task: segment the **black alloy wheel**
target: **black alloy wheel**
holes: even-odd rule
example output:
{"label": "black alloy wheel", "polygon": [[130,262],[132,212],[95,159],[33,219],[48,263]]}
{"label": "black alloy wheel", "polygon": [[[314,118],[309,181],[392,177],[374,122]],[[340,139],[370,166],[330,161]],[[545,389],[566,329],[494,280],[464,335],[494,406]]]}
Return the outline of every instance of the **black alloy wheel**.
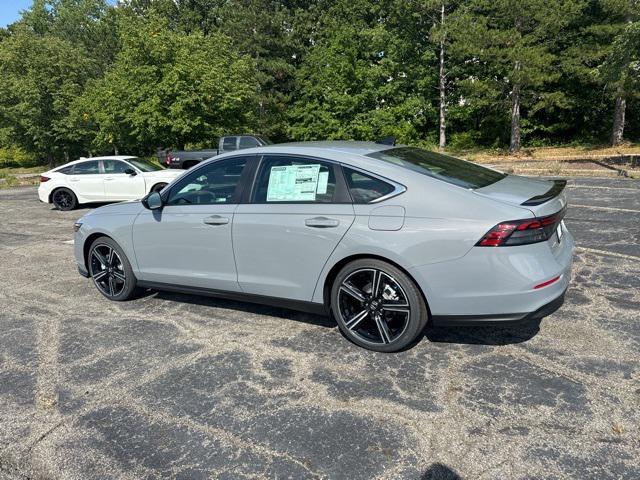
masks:
{"label": "black alloy wheel", "polygon": [[77,203],[77,199],[75,195],[71,190],[64,188],[60,188],[53,192],[52,198],[52,202],[57,209],[63,211],[67,211],[72,210],[76,207]]}
{"label": "black alloy wheel", "polygon": [[136,288],[136,279],[129,263],[126,257],[116,242],[107,237],[103,237],[96,240],[91,247],[88,256],[88,262],[89,272],[95,285],[102,294],[110,300],[121,301],[131,298]]}
{"label": "black alloy wheel", "polygon": [[426,324],[428,317],[426,306],[419,291],[411,279],[403,272],[391,265],[381,261],[373,260],[359,260],[348,265],[337,275],[332,291],[332,309],[344,334],[358,345],[377,351],[391,352],[399,350],[407,346],[416,339]]}

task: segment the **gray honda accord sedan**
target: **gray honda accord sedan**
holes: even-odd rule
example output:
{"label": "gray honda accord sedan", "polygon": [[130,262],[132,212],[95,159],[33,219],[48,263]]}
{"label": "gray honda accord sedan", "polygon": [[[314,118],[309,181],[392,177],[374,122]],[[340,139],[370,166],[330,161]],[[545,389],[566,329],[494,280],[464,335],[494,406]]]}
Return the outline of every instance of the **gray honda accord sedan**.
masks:
{"label": "gray honda accord sedan", "polygon": [[100,207],[86,214],[75,225],[75,257],[81,274],[91,277],[100,293],[114,301],[130,299],[141,288],[204,294],[333,315],[343,333],[356,344],[374,350],[388,352],[404,349],[415,341],[428,323],[439,325],[497,324],[542,318],[560,307],[571,276],[573,241],[562,220],[566,208],[565,181],[534,180],[506,174],[459,159],[416,148],[364,142],[309,142],[267,146],[221,155],[197,165],[163,189],[140,200]]}

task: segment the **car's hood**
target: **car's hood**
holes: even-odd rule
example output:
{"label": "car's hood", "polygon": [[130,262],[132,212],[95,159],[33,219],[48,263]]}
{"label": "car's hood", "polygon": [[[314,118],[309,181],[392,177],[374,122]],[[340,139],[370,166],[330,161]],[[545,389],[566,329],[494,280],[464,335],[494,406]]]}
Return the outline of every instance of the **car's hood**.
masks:
{"label": "car's hood", "polygon": [[553,213],[563,208],[566,204],[566,199],[563,191],[564,183],[560,189],[560,185],[552,180],[532,179],[515,175],[509,175],[501,180],[485,187],[474,190],[474,193],[505,203],[524,207],[530,210],[537,216],[541,216]]}
{"label": "car's hood", "polygon": [[87,213],[85,216],[102,215],[134,215],[140,212],[144,207],[140,200],[131,200],[105,205],[97,208]]}

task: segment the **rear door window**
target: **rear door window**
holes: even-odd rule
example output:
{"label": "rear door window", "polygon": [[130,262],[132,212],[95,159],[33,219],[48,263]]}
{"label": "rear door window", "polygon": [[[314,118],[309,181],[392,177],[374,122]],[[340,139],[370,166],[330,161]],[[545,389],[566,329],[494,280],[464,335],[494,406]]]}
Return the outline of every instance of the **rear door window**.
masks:
{"label": "rear door window", "polygon": [[368,203],[383,197],[393,192],[396,187],[384,181],[359,171],[354,170],[344,166],[343,169],[348,187],[354,203],[361,204]]}
{"label": "rear door window", "polygon": [[73,174],[76,175],[99,174],[100,173],[99,161],[89,161],[85,162],[79,163],[73,166]]}

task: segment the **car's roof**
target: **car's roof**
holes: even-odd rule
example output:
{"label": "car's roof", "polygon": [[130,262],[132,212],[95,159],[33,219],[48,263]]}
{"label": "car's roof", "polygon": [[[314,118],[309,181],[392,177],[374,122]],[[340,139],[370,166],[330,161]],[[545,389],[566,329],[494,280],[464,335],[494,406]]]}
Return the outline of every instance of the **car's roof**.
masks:
{"label": "car's roof", "polygon": [[301,151],[301,153],[306,150],[329,150],[363,156],[375,152],[394,148],[394,146],[390,145],[364,141],[307,141],[305,142],[293,142],[268,145],[256,148],[262,150],[276,150],[286,148],[289,152],[292,149]]}
{"label": "car's roof", "polygon": [[57,167],[54,169],[58,170],[57,169],[83,162],[89,161],[104,160],[128,160],[133,159],[138,157],[127,155],[115,155],[113,156],[109,156],[87,157],[82,157],[78,159]]}
{"label": "car's roof", "polygon": [[[134,158],[136,158],[135,156],[127,155],[115,155],[111,156],[107,156],[89,157],[83,157],[77,160],[76,161],[76,162],[81,161],[102,160],[126,160]],[[73,163],[75,162],[71,162],[69,163]]]}

